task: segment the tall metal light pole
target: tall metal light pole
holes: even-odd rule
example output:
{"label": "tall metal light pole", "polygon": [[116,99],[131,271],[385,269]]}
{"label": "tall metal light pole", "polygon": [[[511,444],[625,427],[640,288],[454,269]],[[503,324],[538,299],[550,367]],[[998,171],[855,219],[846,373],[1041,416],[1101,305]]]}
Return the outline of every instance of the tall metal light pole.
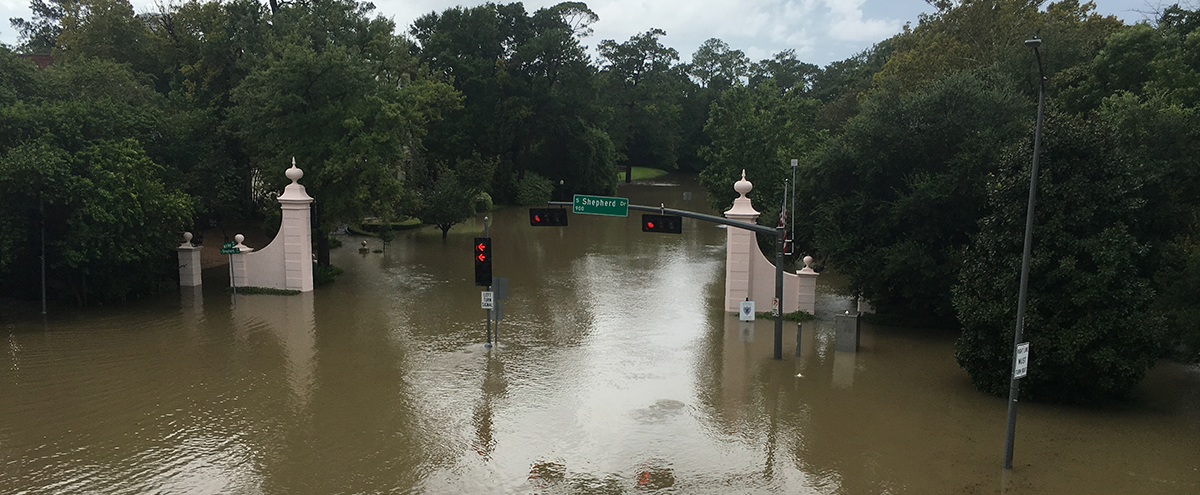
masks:
{"label": "tall metal light pole", "polygon": [[1016,376],[1015,358],[1017,354],[1017,346],[1021,343],[1026,305],[1032,240],[1032,235],[1037,186],[1038,170],[1045,97],[1045,77],[1038,49],[1042,43],[1041,39],[1035,37],[1025,41],[1025,45],[1033,49],[1039,70],[1039,95],[1028,201],[1027,214],[1017,313],[1013,348],[1014,364],[1013,372],[1010,376],[1010,390],[1007,420],[1004,469],[1011,469],[1014,446],[1017,401],[1019,390],[1019,380]]}

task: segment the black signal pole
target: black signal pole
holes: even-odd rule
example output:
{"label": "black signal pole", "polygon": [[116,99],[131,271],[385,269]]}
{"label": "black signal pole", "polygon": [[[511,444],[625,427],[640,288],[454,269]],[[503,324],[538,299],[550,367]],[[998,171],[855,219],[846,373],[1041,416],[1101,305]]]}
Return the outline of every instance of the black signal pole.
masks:
{"label": "black signal pole", "polygon": [[1029,192],[1027,210],[1027,218],[1025,232],[1017,313],[1013,348],[1014,364],[1013,371],[1010,375],[1010,391],[1008,407],[1004,463],[1004,469],[1010,470],[1012,466],[1015,436],[1017,398],[1019,393],[1019,380],[1016,376],[1015,361],[1018,346],[1022,341],[1024,318],[1026,307],[1033,224],[1036,198],[1039,158],[1043,119],[1045,92],[1045,77],[1038,49],[1042,42],[1038,37],[1024,41],[1025,45],[1033,49],[1039,70],[1039,94]]}

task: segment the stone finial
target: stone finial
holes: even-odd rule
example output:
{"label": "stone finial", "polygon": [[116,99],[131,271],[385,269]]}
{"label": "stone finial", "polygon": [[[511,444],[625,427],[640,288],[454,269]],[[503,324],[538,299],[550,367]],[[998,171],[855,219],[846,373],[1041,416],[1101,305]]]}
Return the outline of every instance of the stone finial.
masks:
{"label": "stone finial", "polygon": [[741,195],[740,198],[746,198],[746,194],[752,190],[752,183],[746,179],[745,175],[745,171],[743,168],[741,179],[734,184],[734,190]]}
{"label": "stone finial", "polygon": [[813,257],[811,256],[806,256],[803,258],[803,262],[805,266],[805,269],[812,270],[811,265],[813,261]]}
{"label": "stone finial", "polygon": [[237,244],[242,244],[244,240],[244,235],[240,234],[236,234],[238,235],[235,235],[234,239]]}
{"label": "stone finial", "polygon": [[286,177],[290,179],[294,185],[297,181],[303,177],[303,171],[296,167],[295,160],[292,156],[292,166],[285,173]]}
{"label": "stone finial", "polygon": [[193,234],[189,232],[184,232],[182,236],[184,240],[183,243],[178,247],[183,248],[190,248],[194,246],[190,242],[193,238]]}

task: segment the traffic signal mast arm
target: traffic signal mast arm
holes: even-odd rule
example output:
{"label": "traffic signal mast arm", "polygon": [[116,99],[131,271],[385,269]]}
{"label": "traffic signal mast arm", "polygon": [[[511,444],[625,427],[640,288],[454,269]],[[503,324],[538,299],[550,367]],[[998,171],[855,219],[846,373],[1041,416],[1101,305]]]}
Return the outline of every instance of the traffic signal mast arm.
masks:
{"label": "traffic signal mast arm", "polygon": [[[780,229],[727,219],[727,218],[681,210],[658,207],[654,207],[630,204],[627,209],[638,211],[642,211],[670,215],[674,215],[721,224],[753,231],[759,233],[780,237],[782,230]],[[573,202],[549,202],[548,204],[552,206],[572,206]]]}

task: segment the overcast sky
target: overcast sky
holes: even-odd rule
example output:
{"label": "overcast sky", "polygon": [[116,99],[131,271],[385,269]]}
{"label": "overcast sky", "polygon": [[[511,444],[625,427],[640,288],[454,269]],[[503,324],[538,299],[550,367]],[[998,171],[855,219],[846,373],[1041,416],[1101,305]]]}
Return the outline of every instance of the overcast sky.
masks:
{"label": "overcast sky", "polygon": [[[931,10],[924,0],[594,0],[585,2],[599,15],[594,34],[583,42],[593,48],[601,39],[613,39],[620,42],[651,28],[661,28],[667,32],[662,43],[678,50],[683,61],[688,61],[695,50],[704,40],[715,37],[724,40],[733,48],[743,50],[751,60],[760,60],[786,49],[794,49],[801,60],[823,66],[831,62],[847,58],[900,31],[905,23],[917,24],[918,14]],[[375,0],[376,12],[395,21],[404,32],[417,16],[459,5],[472,6],[486,2],[473,0]],[[1116,16],[1131,24],[1146,19],[1146,14],[1173,3],[1154,0],[1094,0],[1099,13]],[[13,17],[29,18],[28,0],[0,0],[0,43],[15,44],[17,35],[6,20]],[[531,0],[524,3],[528,12],[560,1]],[[151,10],[155,0],[131,0],[138,12]],[[1189,0],[1179,2],[1187,5]]]}

